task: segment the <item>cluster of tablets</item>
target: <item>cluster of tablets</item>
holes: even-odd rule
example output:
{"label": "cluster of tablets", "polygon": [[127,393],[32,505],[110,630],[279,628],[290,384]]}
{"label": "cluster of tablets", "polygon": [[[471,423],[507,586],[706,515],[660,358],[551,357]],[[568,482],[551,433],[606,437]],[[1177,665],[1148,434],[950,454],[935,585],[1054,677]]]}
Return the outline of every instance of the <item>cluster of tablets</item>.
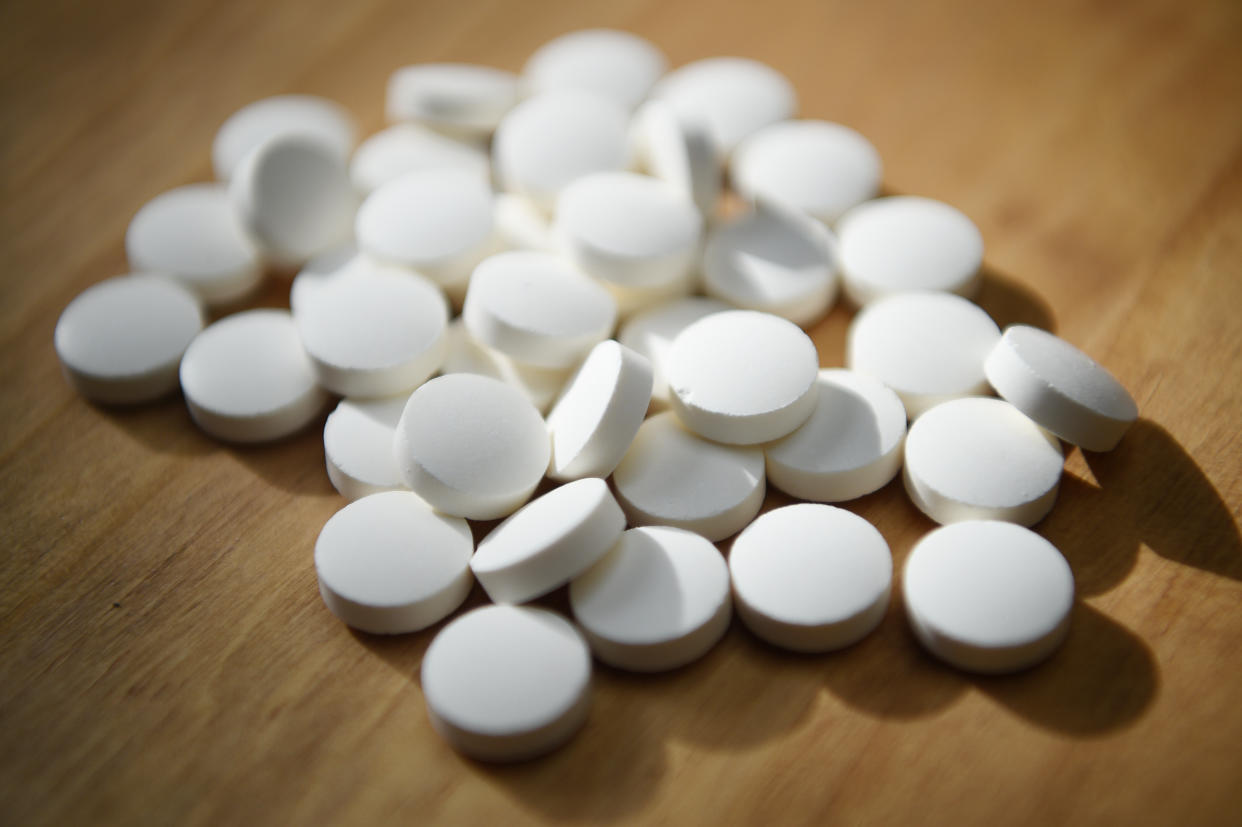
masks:
{"label": "cluster of tablets", "polygon": [[[705,654],[723,635],[734,612],[760,639],[794,651],[823,652],[854,644],[880,622],[889,603],[893,560],[883,536],[862,517],[830,504],[859,498],[902,474],[912,502],[942,525],[912,549],[901,585],[913,632],[937,656],[968,671],[1013,671],[1039,662],[1066,634],[1074,581],[1062,554],[1028,528],[1052,508],[1062,468],[1061,439],[1094,451],[1111,449],[1138,412],[1126,391],[1092,359],[1046,331],[1016,325],[1003,332],[970,298],[978,286],[983,240],[972,222],[952,207],[923,197],[878,197],[881,160],[863,136],[839,124],[797,119],[794,88],[772,68],[740,57],[701,60],[672,71],[652,44],[622,31],[592,30],[562,36],[540,48],[520,75],[475,65],[429,64],[398,69],[387,88],[391,126],[354,148],[355,127],[340,106],[306,95],[265,99],[236,112],[218,132],[211,155],[219,183],[184,186],[151,200],[132,220],[125,242],[133,273],[89,288],[63,312],[54,339],[68,379],[90,399],[131,404],[181,388],[194,420],[211,435],[234,443],[277,439],[304,427],[341,396],[323,431],[331,483],[350,501],[323,526],[313,553],[324,603],[351,627],[379,634],[410,633],[444,620],[462,604],[476,579],[494,603],[451,620],[430,643],[421,670],[431,722],[455,746],[471,756],[504,761],[539,755],[571,737],[587,715],[592,656],[617,668],[648,672],[675,669]],[[841,291],[860,309],[849,328],[847,368],[823,369],[805,328],[826,314]],[[235,306],[271,268],[295,271],[288,310],[237,311],[204,328],[204,309]],[[525,603],[566,585],[574,621]],[[805,502],[759,514],[768,483]],[[726,177],[746,207],[726,218],[720,205]],[[475,546],[468,520],[505,519]],[[737,534],[726,559],[713,544]],[[556,485],[530,499],[545,477]]]}

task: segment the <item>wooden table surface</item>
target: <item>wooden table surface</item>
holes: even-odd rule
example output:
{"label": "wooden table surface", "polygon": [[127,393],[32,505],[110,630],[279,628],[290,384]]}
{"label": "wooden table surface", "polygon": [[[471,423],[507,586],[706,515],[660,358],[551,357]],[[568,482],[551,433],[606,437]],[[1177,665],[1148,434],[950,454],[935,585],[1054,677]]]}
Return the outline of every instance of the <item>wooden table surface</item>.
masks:
{"label": "wooden table surface", "polygon": [[[872,3],[548,2],[205,2],[16,2],[1,6],[0,395],[0,821],[8,824],[631,823],[1237,824],[1242,816],[1242,449],[1242,6],[1234,2]],[[74,395],[58,373],[51,330],[64,305],[86,285],[124,271],[123,230],[141,204],[166,188],[208,178],[213,130],[238,106],[270,94],[302,90],[343,101],[367,133],[381,127],[384,80],[399,64],[454,59],[518,69],[532,49],[559,32],[592,25],[625,27],[653,39],[675,64],[715,54],[742,54],[770,62],[795,82],[804,115],[841,121],[869,135],[884,157],[886,190],[929,195],[958,205],[981,226],[988,252],[982,304],[1000,320],[1047,325],[1109,366],[1137,398],[1143,417],[1112,454],[1070,453],[1057,507],[1039,527],[1070,559],[1079,589],[1070,637],[1060,653],[1027,675],[980,679],[938,665],[919,650],[896,603],[875,635],[841,654],[800,658],[766,648],[736,625],[706,659],[672,675],[638,678],[599,668],[590,721],[573,743],[542,761],[499,769],[462,760],[429,730],[416,672],[432,631],[388,640],[349,632],[322,606],[310,554],[321,524],[343,504],[325,478],[319,428],[269,448],[225,448],[194,429],[180,398],[131,410],[100,410]],[[929,528],[896,484],[850,505],[882,529],[898,565]],[[849,311],[839,307],[813,331],[825,365],[839,364]],[[283,304],[288,284],[275,282],[260,301]]]}

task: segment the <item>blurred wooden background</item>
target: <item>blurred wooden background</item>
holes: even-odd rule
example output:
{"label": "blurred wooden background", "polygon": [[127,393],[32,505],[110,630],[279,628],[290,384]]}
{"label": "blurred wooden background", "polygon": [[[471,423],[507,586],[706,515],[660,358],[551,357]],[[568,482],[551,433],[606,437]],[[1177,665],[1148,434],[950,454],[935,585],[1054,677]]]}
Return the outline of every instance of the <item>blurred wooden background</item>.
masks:
{"label": "blurred wooden background", "polygon": [[[0,7],[0,475],[0,821],[11,824],[601,823],[1231,824],[1242,814],[1242,553],[1238,524],[1242,503],[1242,6],[1235,2],[1030,3],[664,2],[314,2],[9,0]],[[568,747],[537,763],[498,769],[461,760],[429,730],[416,673],[431,632],[390,640],[352,634],[324,609],[316,591],[310,550],[321,525],[342,503],[326,480],[318,430],[268,448],[227,449],[194,430],[180,399],[130,411],[97,410],[72,394],[59,374],[51,343],[57,314],[87,284],[124,271],[123,231],[140,204],[167,188],[208,177],[213,130],[238,106],[272,93],[307,91],[341,100],[368,134],[381,126],[384,80],[399,64],[436,60],[477,61],[515,70],[547,38],[583,26],[624,27],[653,39],[674,63],[731,53],[767,60],[796,84],[803,115],[841,121],[866,133],[884,156],[886,188],[949,200],[979,223],[988,246],[984,306],[1002,321],[1029,320],[1049,326],[1108,365],[1137,397],[1144,418],[1111,455],[1071,453],[1057,509],[1040,528],[1072,561],[1080,597],[1067,646],[1033,673],[977,680],[938,665],[919,651],[896,604],[875,635],[840,655],[795,658],[764,647],[737,626],[706,660],[669,676],[639,679],[600,668],[590,723]],[[906,503],[898,483],[854,504],[888,538],[898,564],[930,524]],[[814,332],[825,365],[839,364],[848,311],[840,307]],[[274,283],[262,301],[283,304],[287,285]]]}

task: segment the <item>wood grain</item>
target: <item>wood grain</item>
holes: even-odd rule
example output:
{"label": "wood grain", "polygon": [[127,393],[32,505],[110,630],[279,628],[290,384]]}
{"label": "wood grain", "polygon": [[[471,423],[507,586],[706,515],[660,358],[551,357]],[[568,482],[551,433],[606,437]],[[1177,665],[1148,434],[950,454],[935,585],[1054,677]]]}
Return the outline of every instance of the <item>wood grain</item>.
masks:
{"label": "wood grain", "polygon": [[[0,562],[0,821],[13,824],[488,823],[589,822],[670,823],[1236,824],[1242,809],[1242,539],[1242,323],[1242,6],[1232,2],[863,3],[779,1],[735,6],[690,0],[587,2],[204,2],[18,0],[0,6],[0,286],[0,505],[5,546]],[[383,82],[403,62],[457,59],[514,68],[551,35],[590,24],[628,28],[659,43],[674,64],[713,54],[743,54],[770,62],[795,82],[804,115],[843,121],[870,136],[885,159],[887,189],[944,198],[976,219],[988,244],[984,305],[1000,319],[1042,322],[1106,363],[1135,394],[1144,417],[1113,454],[1070,454],[1058,507],[1040,528],[1071,560],[1080,593],[1069,641],[1051,661],[1024,676],[979,680],[941,667],[919,652],[896,605],[873,637],[837,656],[797,658],[766,649],[738,627],[704,661],[669,676],[639,679],[601,668],[590,723],[571,745],[543,761],[499,769],[460,759],[428,729],[416,672],[431,633],[387,640],[349,633],[320,604],[310,552],[321,523],[342,504],[327,482],[317,430],[262,449],[226,449],[193,429],[180,399],[128,411],[97,409],[74,396],[60,377],[50,341],[57,314],[86,285],[125,270],[122,240],[128,218],[155,193],[208,175],[213,130],[242,103],[286,90],[324,94],[346,103],[368,132],[381,126]],[[883,531],[899,565],[928,524],[892,485],[852,506]],[[839,308],[814,331],[824,364],[839,364],[849,312]],[[262,302],[283,303],[287,285],[272,283]]]}

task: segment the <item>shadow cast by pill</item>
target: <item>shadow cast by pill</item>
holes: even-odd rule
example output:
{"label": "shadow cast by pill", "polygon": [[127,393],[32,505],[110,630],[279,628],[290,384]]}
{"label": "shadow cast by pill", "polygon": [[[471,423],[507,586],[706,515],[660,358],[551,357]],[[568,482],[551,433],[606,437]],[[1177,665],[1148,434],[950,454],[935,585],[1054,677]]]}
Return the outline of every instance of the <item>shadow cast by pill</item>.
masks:
{"label": "shadow cast by pill", "polygon": [[1055,332],[1055,321],[1051,306],[1028,285],[985,264],[980,273],[980,286],[978,292],[973,298],[974,302],[985,310],[1002,330],[1011,324],[1024,324]]}
{"label": "shadow cast by pill", "polygon": [[268,482],[292,494],[308,496],[328,496],[336,493],[327,475],[324,457],[322,432],[329,409],[324,409],[317,417],[296,433],[274,442],[251,445],[220,445],[224,449],[232,451],[248,468]]}
{"label": "shadow cast by pill", "polygon": [[182,395],[178,392],[155,402],[132,406],[96,406],[94,407],[136,442],[155,452],[189,457],[206,455],[214,451],[213,442],[197,428],[190,416]]}

